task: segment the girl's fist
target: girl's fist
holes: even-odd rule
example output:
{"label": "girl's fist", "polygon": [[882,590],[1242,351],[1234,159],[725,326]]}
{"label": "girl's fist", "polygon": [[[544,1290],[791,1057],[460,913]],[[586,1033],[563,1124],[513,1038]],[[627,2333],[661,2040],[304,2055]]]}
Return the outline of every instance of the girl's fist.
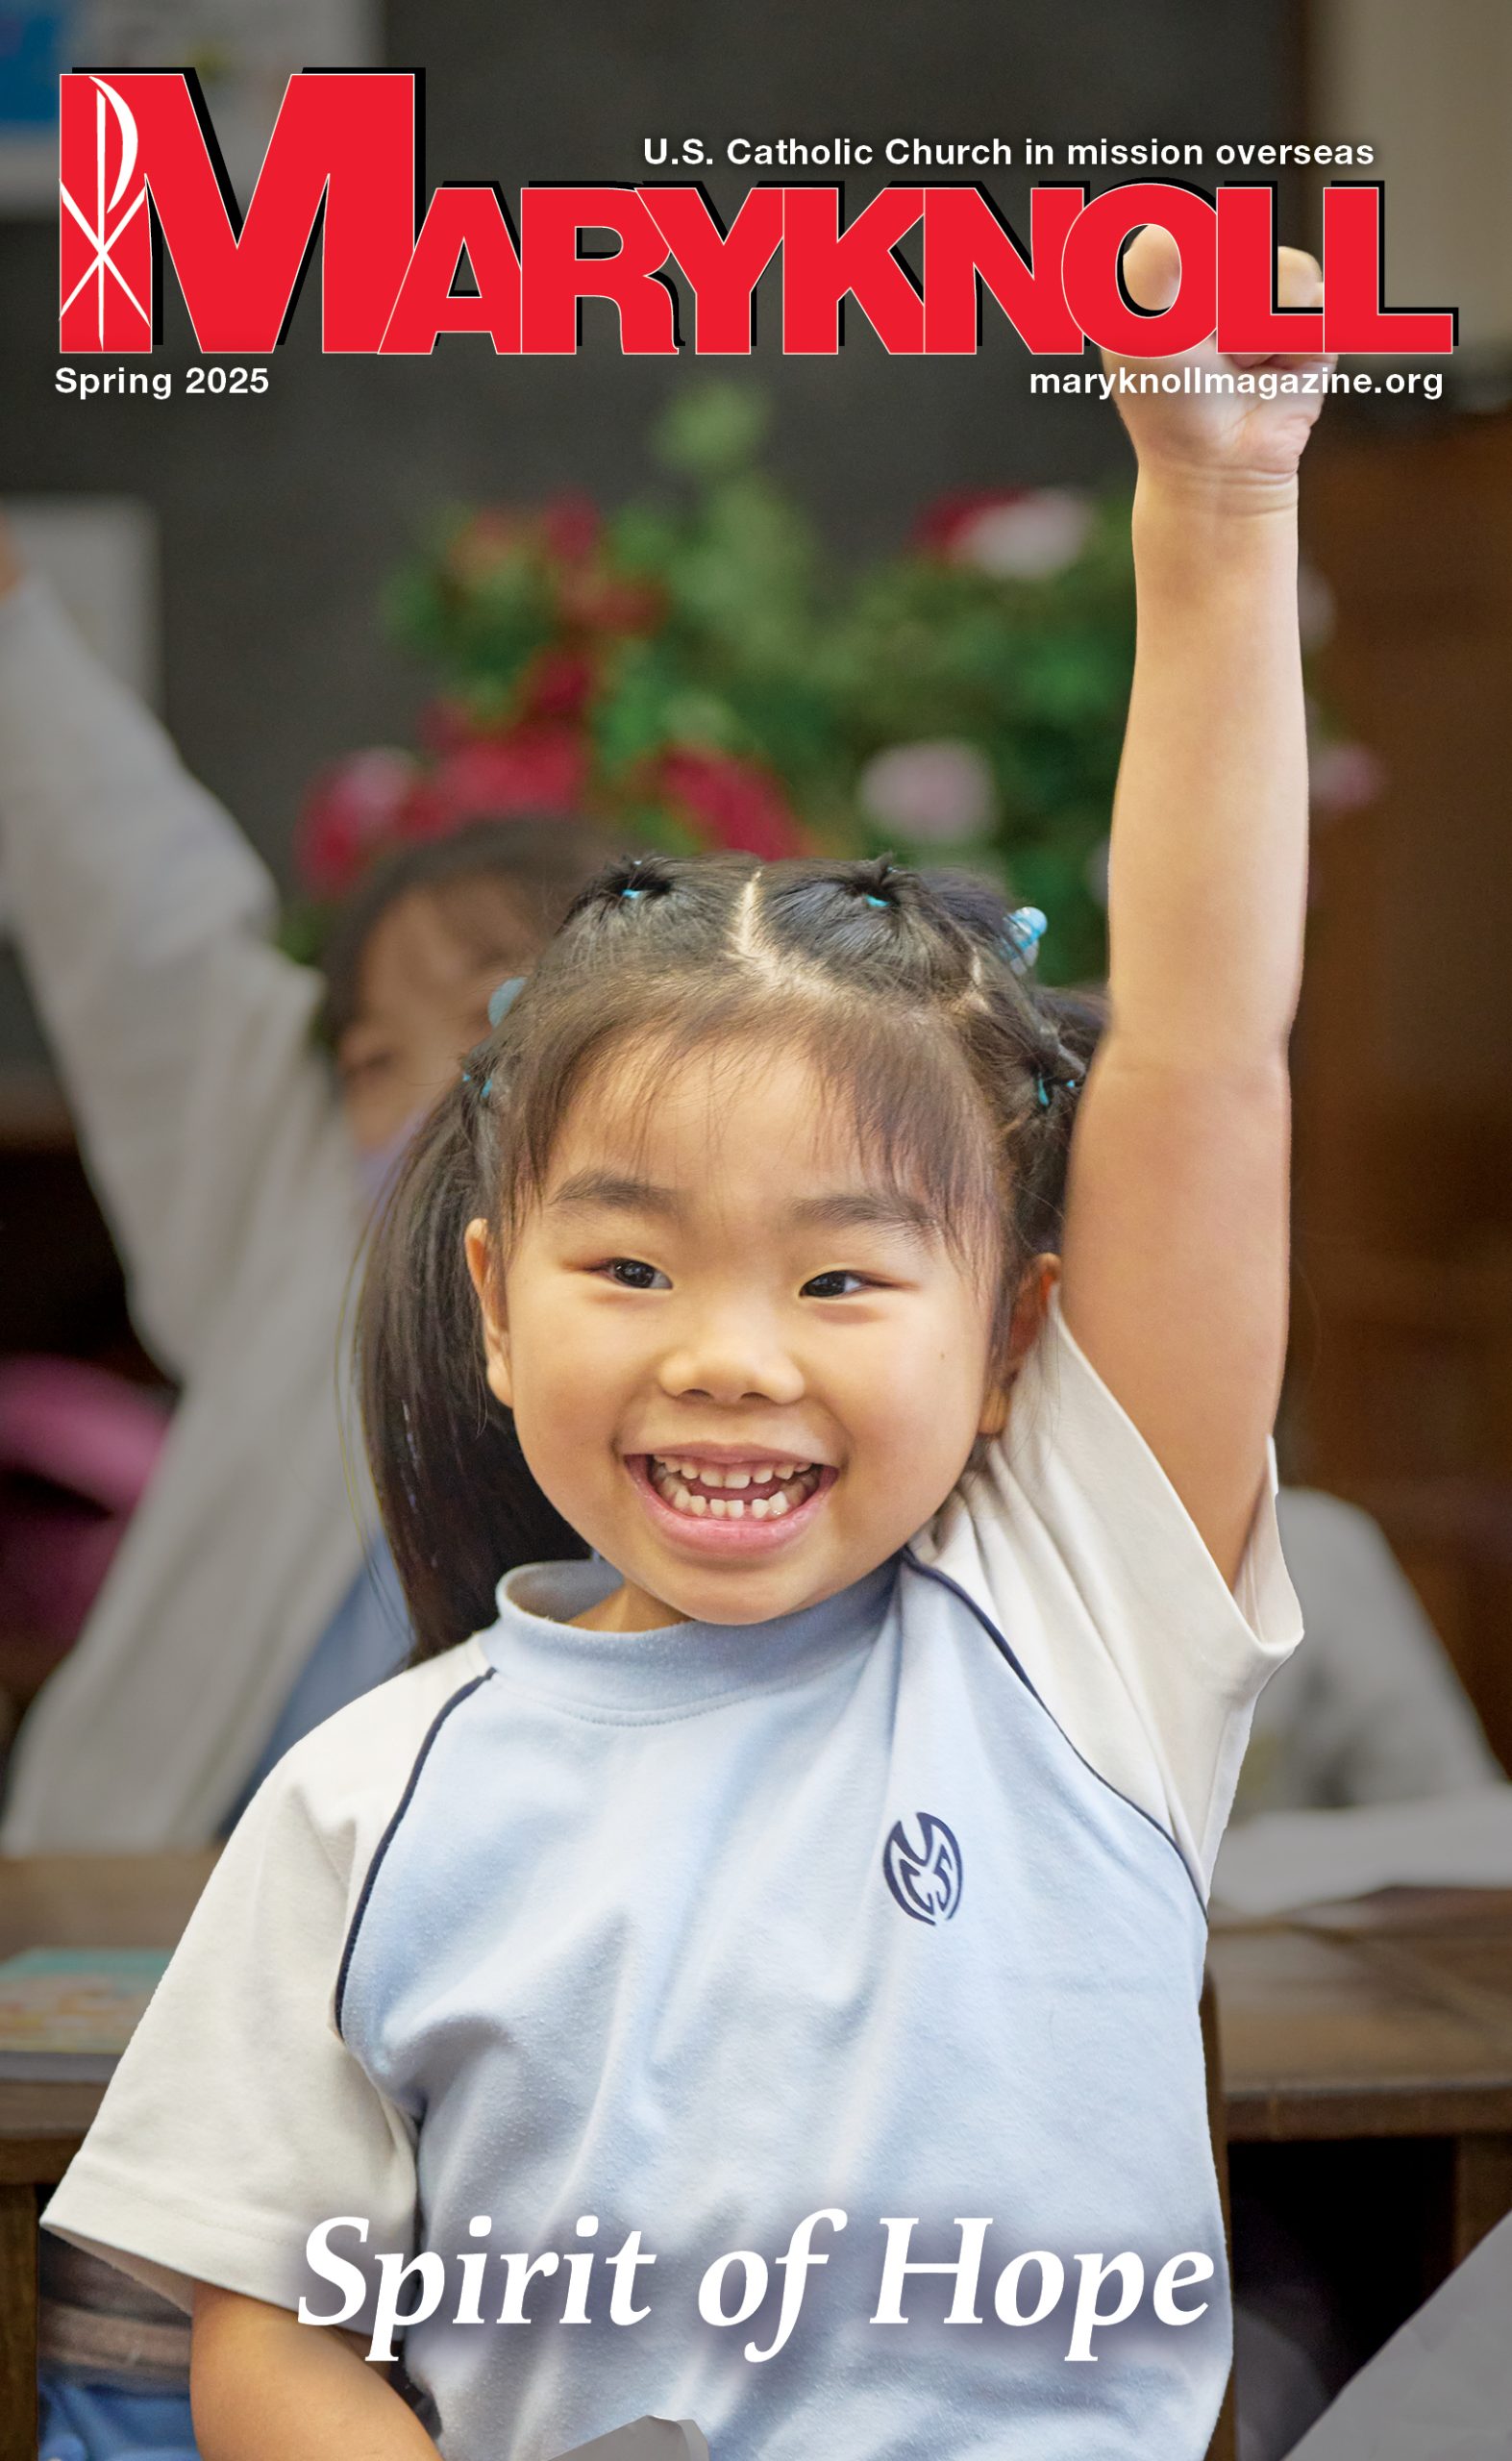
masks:
{"label": "girl's fist", "polygon": [[[1122,370],[1156,376],[1192,369],[1192,390],[1169,391],[1114,388],[1114,396],[1145,471],[1289,487],[1322,402],[1332,354],[1224,355],[1211,336],[1197,348],[1168,359],[1137,359],[1103,353],[1104,369],[1117,380]],[[1174,236],[1158,225],[1146,225],[1132,239],[1123,259],[1124,283],[1137,307],[1164,310],[1176,299],[1180,280],[1180,257]],[[1305,252],[1282,247],[1277,255],[1277,304],[1283,308],[1317,308],[1323,299],[1322,267]]]}

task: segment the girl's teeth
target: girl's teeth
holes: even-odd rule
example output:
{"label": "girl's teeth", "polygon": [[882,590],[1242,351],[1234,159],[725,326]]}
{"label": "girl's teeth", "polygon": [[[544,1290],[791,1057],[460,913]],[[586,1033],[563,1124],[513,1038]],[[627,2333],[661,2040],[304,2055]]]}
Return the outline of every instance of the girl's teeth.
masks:
{"label": "girl's teeth", "polygon": [[813,1465],[789,1462],[764,1464],[748,1469],[699,1463],[687,1460],[654,1456],[657,1471],[670,1478],[679,1478],[689,1487],[700,1484],[706,1488],[742,1491],[752,1486],[761,1488],[786,1483],[796,1477],[806,1475]]}
{"label": "girl's teeth", "polygon": [[[720,1470],[718,1466],[670,1461],[656,1456],[651,1474],[658,1491],[674,1509],[698,1517],[762,1520],[781,1517],[806,1501],[814,1489],[808,1482],[813,1465],[778,1464],[756,1470]],[[705,1494],[703,1487],[720,1487],[736,1492]],[[756,1488],[749,1498],[738,1490]]]}

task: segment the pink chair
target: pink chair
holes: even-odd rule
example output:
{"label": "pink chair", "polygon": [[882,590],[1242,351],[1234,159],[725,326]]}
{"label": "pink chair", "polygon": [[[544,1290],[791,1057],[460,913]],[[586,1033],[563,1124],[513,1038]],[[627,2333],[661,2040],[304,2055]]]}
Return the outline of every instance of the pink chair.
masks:
{"label": "pink chair", "polygon": [[0,1360],[0,1683],[19,1707],[78,1635],[158,1459],[166,1433],[168,1414],[165,1401],[102,1369],[62,1357],[20,1356]]}

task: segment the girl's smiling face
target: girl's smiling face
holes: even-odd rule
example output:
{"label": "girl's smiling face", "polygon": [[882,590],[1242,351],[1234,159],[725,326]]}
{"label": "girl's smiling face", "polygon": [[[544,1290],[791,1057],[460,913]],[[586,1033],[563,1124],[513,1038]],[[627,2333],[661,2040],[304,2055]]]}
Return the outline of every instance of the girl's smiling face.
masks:
{"label": "girl's smiling face", "polygon": [[621,1575],[623,1586],[582,1622],[638,1630],[688,1619],[754,1624],[823,1601],[882,1563],[933,1514],[958,1478],[978,1434],[1002,1428],[1006,1401],[989,1367],[991,1259],[974,1272],[931,1220],[927,1191],[900,1191],[868,1167],[807,1062],[781,1055],[740,1061],[706,1054],[660,1078],[652,1104],[598,1084],[576,1102],[556,1143],[547,1179],[500,1273],[494,1230],[479,1220],[467,1231],[469,1264],[481,1298],[490,1390],[511,1409],[527,1464],[553,1505]]}

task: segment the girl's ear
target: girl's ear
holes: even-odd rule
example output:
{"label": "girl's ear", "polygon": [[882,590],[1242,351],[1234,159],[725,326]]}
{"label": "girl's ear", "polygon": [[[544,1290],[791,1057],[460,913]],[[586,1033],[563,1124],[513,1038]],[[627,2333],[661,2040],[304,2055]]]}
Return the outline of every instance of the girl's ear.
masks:
{"label": "girl's ear", "polygon": [[484,1346],[486,1380],[491,1393],[504,1406],[512,1408],[512,1381],[508,1326],[496,1252],[490,1226],[483,1218],[475,1218],[467,1227],[463,1239],[468,1267],[478,1300]]}
{"label": "girl's ear", "polygon": [[1006,1425],[1012,1387],[1043,1326],[1052,1295],[1060,1275],[1060,1257],[1049,1251],[1031,1259],[1021,1280],[1011,1320],[1007,1361],[1003,1379],[989,1388],[979,1431],[983,1436],[998,1436]]}

